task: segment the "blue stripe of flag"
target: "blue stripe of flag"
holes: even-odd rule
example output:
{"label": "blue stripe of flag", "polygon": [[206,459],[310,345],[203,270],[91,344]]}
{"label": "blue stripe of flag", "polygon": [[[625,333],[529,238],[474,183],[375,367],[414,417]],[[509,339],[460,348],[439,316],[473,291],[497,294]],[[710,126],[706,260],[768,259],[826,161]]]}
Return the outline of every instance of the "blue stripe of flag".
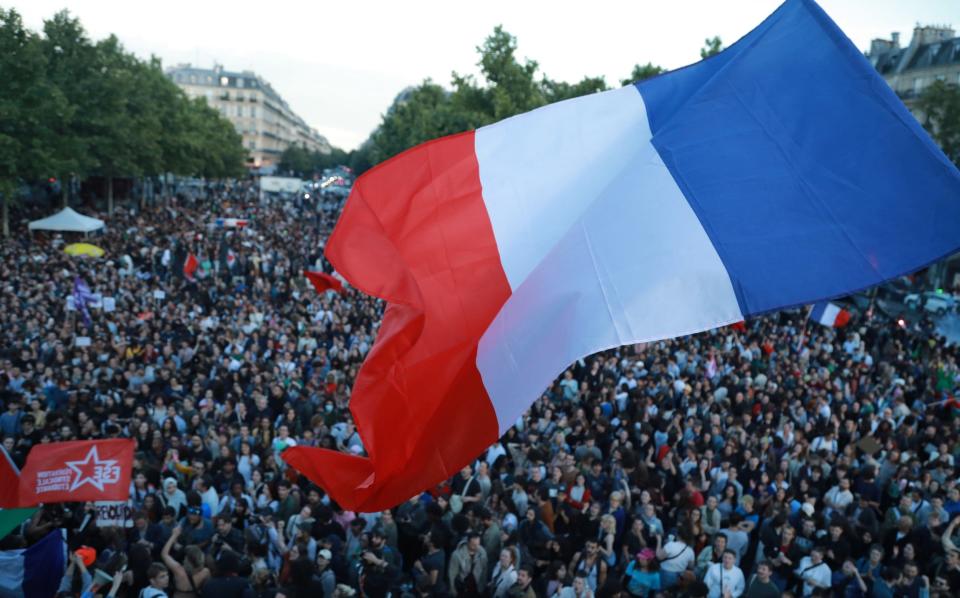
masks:
{"label": "blue stripe of flag", "polygon": [[923,267],[960,250],[960,174],[871,65],[813,0],[787,0],[773,15],[731,47],[713,58],[637,84],[648,109],[654,145],[703,225],[730,276],[743,314],[748,316],[845,295]]}

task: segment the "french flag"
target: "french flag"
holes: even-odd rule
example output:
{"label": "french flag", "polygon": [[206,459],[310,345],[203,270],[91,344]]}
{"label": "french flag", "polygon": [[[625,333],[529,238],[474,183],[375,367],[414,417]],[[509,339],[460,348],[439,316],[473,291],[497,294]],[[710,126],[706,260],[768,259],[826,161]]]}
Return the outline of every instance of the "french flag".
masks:
{"label": "french flag", "polygon": [[0,596],[14,598],[49,598],[56,595],[62,578],[66,570],[67,546],[64,537],[65,532],[60,529],[54,529],[36,543],[25,549],[0,551]]}
{"label": "french flag", "polygon": [[819,323],[825,326],[839,328],[844,326],[850,321],[851,317],[850,312],[834,303],[830,302],[820,302],[812,306],[810,314],[810,319]]}
{"label": "french flag", "polygon": [[219,228],[243,228],[247,226],[249,221],[247,219],[229,218],[218,218],[214,220],[214,225]]}
{"label": "french flag", "polygon": [[601,350],[713,329],[772,311],[845,295],[912,271],[957,251],[960,244],[960,174],[852,43],[813,0],[788,0],[754,30],[718,56],[635,85],[553,104],[477,130],[428,142],[379,165],[357,180],[325,251],[330,262],[355,288],[388,301],[377,339],[355,381],[350,406],[366,451],[365,457],[306,447],[289,448],[282,457],[352,511],[374,511],[391,507],[452,475],[491,445],[571,362]]}

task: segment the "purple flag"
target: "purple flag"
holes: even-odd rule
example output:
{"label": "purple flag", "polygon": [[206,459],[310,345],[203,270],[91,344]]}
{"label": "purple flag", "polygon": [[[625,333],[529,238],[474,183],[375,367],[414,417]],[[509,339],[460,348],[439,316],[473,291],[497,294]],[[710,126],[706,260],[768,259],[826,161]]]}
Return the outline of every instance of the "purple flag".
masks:
{"label": "purple flag", "polygon": [[90,326],[91,322],[88,304],[94,301],[93,295],[87,284],[78,276],[75,277],[73,294],[75,307],[82,312],[84,319],[85,325]]}

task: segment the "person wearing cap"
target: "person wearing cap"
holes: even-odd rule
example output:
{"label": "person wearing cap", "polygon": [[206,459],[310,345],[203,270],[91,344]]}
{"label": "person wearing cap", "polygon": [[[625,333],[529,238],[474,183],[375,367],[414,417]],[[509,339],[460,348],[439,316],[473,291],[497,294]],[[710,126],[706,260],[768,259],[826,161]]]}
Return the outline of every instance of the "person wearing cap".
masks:
{"label": "person wearing cap", "polygon": [[212,523],[208,520],[202,517],[201,507],[197,506],[192,506],[187,508],[187,514],[185,518],[180,524],[183,530],[179,544],[176,548],[179,549],[183,546],[190,545],[196,545],[205,551],[213,537],[215,532]]}
{"label": "person wearing cap", "polygon": [[657,560],[654,550],[650,548],[644,548],[636,554],[634,559],[629,562],[624,574],[625,588],[631,596],[639,598],[647,598],[656,594],[661,588],[661,583]]}
{"label": "person wearing cap", "polygon": [[332,598],[334,592],[336,587],[336,578],[334,573],[330,566],[333,556],[331,551],[327,549],[322,549],[317,552],[315,577],[318,579],[323,590],[323,598]]}

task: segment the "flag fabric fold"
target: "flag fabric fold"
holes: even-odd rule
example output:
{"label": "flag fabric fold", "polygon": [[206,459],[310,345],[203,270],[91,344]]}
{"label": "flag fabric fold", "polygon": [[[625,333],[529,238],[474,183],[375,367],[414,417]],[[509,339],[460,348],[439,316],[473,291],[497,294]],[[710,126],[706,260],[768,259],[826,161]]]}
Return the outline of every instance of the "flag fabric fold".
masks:
{"label": "flag fabric fold", "polygon": [[305,447],[287,449],[282,458],[330,493],[345,508],[367,512],[391,507],[452,475],[497,439],[571,362],[603,349],[695,333],[775,310],[836,298],[915,270],[960,249],[960,174],[850,41],[812,0],[789,0],[755,29],[716,57],[632,86],[557,103],[480,129],[426,143],[381,164],[358,179],[326,248],[326,257],[350,284],[388,303],[377,339],[355,381],[350,406],[367,454],[358,456]]}
{"label": "flag fabric fold", "polygon": [[0,551],[0,598],[48,598],[55,596],[66,569],[67,555],[67,547],[62,530],[57,529],[51,532],[30,547],[23,549]]}
{"label": "flag fabric fold", "polygon": [[333,290],[341,294],[343,290],[343,283],[337,278],[327,273],[305,270],[304,274],[317,292],[322,293],[328,290]]}

